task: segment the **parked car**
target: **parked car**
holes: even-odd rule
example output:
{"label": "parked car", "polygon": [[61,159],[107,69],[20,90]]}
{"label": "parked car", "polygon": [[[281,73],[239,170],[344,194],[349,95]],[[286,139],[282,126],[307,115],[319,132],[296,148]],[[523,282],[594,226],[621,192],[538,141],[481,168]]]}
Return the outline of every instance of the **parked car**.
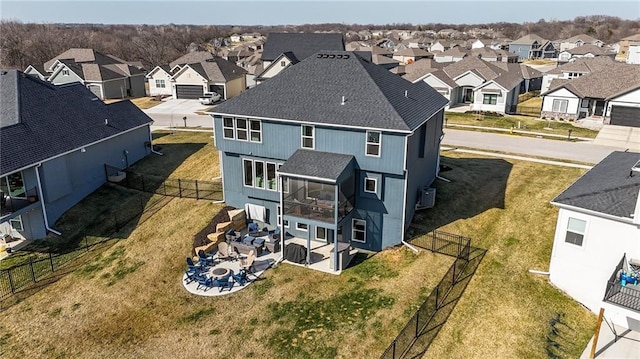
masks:
{"label": "parked car", "polygon": [[202,97],[199,98],[199,102],[204,105],[211,105],[215,103],[221,99],[221,95],[217,93],[213,92],[205,92]]}

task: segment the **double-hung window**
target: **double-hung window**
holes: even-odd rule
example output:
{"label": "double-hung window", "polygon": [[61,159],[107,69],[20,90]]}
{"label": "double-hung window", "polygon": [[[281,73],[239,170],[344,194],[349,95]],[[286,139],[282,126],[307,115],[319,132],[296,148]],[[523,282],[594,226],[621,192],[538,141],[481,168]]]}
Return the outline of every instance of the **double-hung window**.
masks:
{"label": "double-hung window", "polygon": [[376,194],[377,192],[377,179],[375,178],[365,178],[364,188],[364,192]]}
{"label": "double-hung window", "polygon": [[246,141],[248,140],[248,134],[247,119],[241,118],[236,118],[236,139]]}
{"label": "double-hung window", "polygon": [[258,120],[250,120],[250,141],[253,142],[261,142],[261,122]]}
{"label": "double-hung window", "polygon": [[325,241],[327,240],[327,229],[323,227],[316,226],[316,240]]}
{"label": "double-hung window", "polygon": [[276,164],[271,162],[267,162],[266,165],[266,189],[276,191],[277,189],[276,168]]}
{"label": "double-hung window", "polygon": [[569,218],[565,240],[565,242],[573,244],[578,246],[582,246],[584,238],[586,227],[586,221],[574,218]]}
{"label": "double-hung window", "polygon": [[23,224],[21,216],[17,216],[9,220],[9,222],[12,228],[15,230],[20,232],[25,230],[24,229]]}
{"label": "double-hung window", "polygon": [[253,165],[253,161],[248,159],[244,159],[243,162],[243,169],[244,185],[248,187],[253,187],[254,185]]}
{"label": "double-hung window", "polygon": [[496,105],[498,96],[497,94],[483,94],[483,104],[494,105]]}
{"label": "double-hung window", "polygon": [[366,222],[365,220],[357,219],[353,219],[352,222],[352,240],[358,242],[362,242],[362,243],[366,242]]}
{"label": "double-hung window", "polygon": [[308,125],[302,125],[301,130],[301,147],[303,148],[314,149],[315,147],[315,130],[314,126]]}
{"label": "double-hung window", "polygon": [[156,88],[164,88],[166,87],[165,80],[166,79],[157,79],[155,80]]}
{"label": "double-hung window", "polygon": [[553,102],[553,106],[552,111],[555,112],[566,113],[567,111],[568,104],[568,100],[558,99],[554,99]]}
{"label": "double-hung window", "polygon": [[234,132],[234,119],[230,117],[223,117],[223,138],[228,139],[235,139]]}
{"label": "double-hung window", "polygon": [[366,155],[371,156],[380,157],[381,141],[381,131],[366,131]]}

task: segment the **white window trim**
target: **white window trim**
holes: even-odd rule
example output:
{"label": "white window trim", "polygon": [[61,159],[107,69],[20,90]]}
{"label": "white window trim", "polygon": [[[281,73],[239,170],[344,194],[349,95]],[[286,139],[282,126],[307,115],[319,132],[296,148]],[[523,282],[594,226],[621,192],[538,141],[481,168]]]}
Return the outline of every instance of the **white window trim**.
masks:
{"label": "white window trim", "polygon": [[[257,143],[262,143],[262,137],[263,139],[262,132],[262,122],[261,120],[247,119],[249,122],[249,134],[248,139],[250,142]],[[250,138],[252,138],[251,136],[253,132],[258,132],[259,134],[260,139],[259,141],[255,141]],[[251,128],[251,123],[252,123],[255,122],[259,123],[260,127],[260,130],[258,131],[252,129]]]}
{"label": "white window trim", "polygon": [[283,227],[286,228],[290,228],[290,224],[289,220],[283,220]]}
{"label": "white window trim", "polygon": [[[309,225],[304,223],[296,222],[296,230],[304,232],[308,232],[308,229]],[[300,228],[300,225],[303,225],[307,227],[305,228]]]}
{"label": "white window trim", "polygon": [[276,205],[276,222],[278,227],[282,227],[282,210],[280,205]]}
{"label": "white window trim", "polygon": [[[11,229],[16,231],[19,232],[24,231],[24,227],[21,215],[19,215],[15,217],[10,219],[9,222]],[[20,226],[20,229],[15,228],[14,223],[14,222],[18,222]]]}
{"label": "white window trim", "polygon": [[[278,190],[278,164],[274,162],[269,162],[265,161],[265,180],[266,178],[265,185],[265,189],[269,191],[272,191],[277,192]],[[273,165],[274,167],[274,174],[275,188],[272,189],[268,188],[268,180],[269,182],[268,173],[268,169],[269,165]]]}
{"label": "white window trim", "polygon": [[[589,222],[587,220],[579,218],[569,216],[567,220],[567,221],[564,232],[563,243],[574,248],[585,248],[586,236],[587,238],[586,234],[588,231]],[[569,230],[569,223],[571,219],[581,221],[585,223],[585,226],[584,233],[580,233],[573,231]],[[582,235],[582,243],[579,245],[574,243],[568,242],[567,242],[566,238],[567,232],[570,232],[576,234]]]}
{"label": "white window trim", "polygon": [[[302,125],[301,128],[301,148],[310,149],[315,149],[315,126],[313,125]],[[312,142],[312,147],[305,147],[304,144],[304,139],[307,138],[311,138]],[[304,131],[305,127],[310,127],[312,130],[312,135],[310,136],[306,136],[304,135]]]}
{"label": "white window trim", "polygon": [[[156,88],[166,88],[166,84],[165,79],[155,79],[155,82]],[[159,85],[160,84],[162,85]]]}
{"label": "white window trim", "polygon": [[[355,242],[364,243],[366,243],[366,220],[352,218],[352,226],[351,230],[352,230],[351,240]],[[362,241],[355,239],[356,238],[355,235],[356,231],[360,231],[355,229],[355,223],[356,221],[360,221],[364,223],[364,231],[363,229],[364,235],[364,240]]]}
{"label": "white window trim", "polygon": [[[315,235],[315,239],[319,241],[327,241],[327,235],[328,231],[327,228],[318,226],[316,226]],[[320,229],[324,230],[324,237],[326,238],[322,238],[318,237],[318,230]]]}
{"label": "white window trim", "polygon": [[[276,176],[278,184],[278,190],[281,191],[283,192],[281,193],[289,193],[289,185],[288,178],[286,179],[286,187],[283,183],[283,188],[280,188],[280,181],[281,183],[279,169],[283,164],[282,163],[278,163],[277,165],[276,172]],[[283,178],[281,182],[285,182],[285,180]]]}
{"label": "white window trim", "polygon": [[[567,112],[569,100],[567,99],[553,99],[552,106],[552,112],[565,113]],[[558,103],[558,109],[556,109],[556,103]],[[564,103],[564,112],[562,109]]]}
{"label": "white window trim", "polygon": [[[365,155],[369,157],[379,157],[381,156],[382,144],[382,132],[380,131],[373,131],[367,130],[365,134]],[[375,132],[379,134],[379,139],[378,143],[369,142],[368,140],[369,136],[368,136],[370,132]],[[378,154],[376,155],[367,153],[367,149],[369,144],[378,146]]]}
{"label": "white window trim", "polygon": [[70,74],[70,73],[69,69],[65,68],[61,70],[63,76],[69,76]]}
{"label": "white window trim", "polygon": [[[254,188],[259,189],[266,189],[266,166],[264,161],[258,160],[252,160],[253,170],[253,176]],[[262,163],[262,186],[258,186],[257,165],[258,163]]]}
{"label": "white window trim", "polygon": [[[377,178],[367,177],[365,177],[364,180],[364,192],[366,193],[377,194]],[[371,191],[367,190],[367,181],[373,181],[374,183],[374,191]]]}
{"label": "white window trim", "polygon": [[[235,138],[235,120],[233,117],[229,117],[223,116],[222,119],[222,126],[223,138],[225,139],[229,139],[234,140]],[[231,127],[225,127],[225,118],[231,119]],[[227,137],[225,134],[225,129],[229,130],[229,128],[232,132],[232,137]]]}
{"label": "white window trim", "polygon": [[[245,187],[252,188],[254,188],[255,182],[255,176],[254,161],[251,159],[243,158],[242,161],[242,169],[243,175],[242,179],[244,188]],[[245,182],[246,176],[246,171],[245,162],[247,161],[251,163],[252,179],[252,184],[248,186]]]}
{"label": "white window trim", "polygon": [[[250,137],[248,136],[250,135],[249,130],[250,123],[248,118],[234,118],[234,125],[235,133],[234,131],[235,139],[238,141],[249,142]],[[242,129],[239,129],[237,125],[239,121],[237,120],[244,120],[246,124],[246,128]],[[240,139],[238,135],[238,131],[246,131],[246,139]]]}

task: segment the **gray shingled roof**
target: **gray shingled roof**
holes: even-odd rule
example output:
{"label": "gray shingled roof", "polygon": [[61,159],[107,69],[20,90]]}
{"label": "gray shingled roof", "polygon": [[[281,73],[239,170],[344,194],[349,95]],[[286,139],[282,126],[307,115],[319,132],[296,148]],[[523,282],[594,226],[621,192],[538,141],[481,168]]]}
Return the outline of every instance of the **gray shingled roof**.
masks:
{"label": "gray shingled roof", "polygon": [[262,61],[273,61],[281,54],[285,52],[292,52],[298,60],[303,60],[315,53],[319,51],[345,51],[343,38],[341,33],[269,33],[263,50]]}
{"label": "gray shingled roof", "polygon": [[595,166],[555,198],[552,202],[572,206],[619,217],[630,218],[634,212],[640,188],[640,172],[630,172],[633,165],[640,160],[640,153],[616,151],[612,153]]}
{"label": "gray shingled roof", "polygon": [[243,76],[248,72],[241,67],[238,66],[234,63],[217,56],[210,59],[202,62],[190,64],[188,65],[202,76],[210,81],[221,82],[227,82]]}
{"label": "gray shingled roof", "polygon": [[[330,51],[318,53],[289,68],[267,82],[249,90],[219,105],[214,109],[214,113],[302,121],[331,125],[346,125],[355,127],[393,130],[405,132],[412,131],[446,105],[448,101],[424,82],[414,84],[395,75],[380,66],[371,63],[349,52]],[[341,105],[343,96],[346,101]]]}
{"label": "gray shingled roof", "polygon": [[214,54],[204,51],[193,51],[195,52],[190,52],[184,55],[173,61],[169,64],[170,68],[174,68],[177,65],[181,65],[197,63],[211,59],[214,57]]}
{"label": "gray shingled roof", "polygon": [[640,66],[621,63],[612,63],[611,67],[604,68],[565,82],[557,81],[561,79],[553,79],[546,94],[558,89],[563,86],[573,93],[581,97],[599,98],[606,99],[633,88],[637,88],[640,84]]}
{"label": "gray shingled roof", "polygon": [[570,54],[577,55],[584,55],[590,53],[596,55],[604,55],[610,53],[603,48],[595,45],[589,44],[584,44],[586,45],[579,46],[569,50],[566,51],[570,53]]}
{"label": "gray shingled roof", "polygon": [[[80,83],[58,86],[14,70],[2,71],[0,73],[0,142],[2,146],[0,153],[0,173],[5,174],[37,163],[62,153],[79,148],[94,142],[142,125],[149,124],[152,120],[128,100],[106,105]],[[109,125],[104,125],[107,118]]]}
{"label": "gray shingled roof", "polygon": [[553,69],[547,72],[547,74],[561,74],[564,72],[587,72],[598,71],[609,67],[614,66],[619,63],[609,57],[605,57],[585,58],[578,58],[571,62],[564,64]]}
{"label": "gray shingled roof", "polygon": [[348,166],[352,166],[354,155],[333,153],[302,149],[297,149],[278,170],[280,174],[298,176],[317,178],[335,182]]}
{"label": "gray shingled roof", "polygon": [[549,41],[535,34],[529,34],[517,39],[512,41],[511,44],[518,45],[522,45],[527,44],[529,45],[536,41],[540,44],[544,44]]}
{"label": "gray shingled roof", "polygon": [[87,48],[72,48],[45,62],[44,67],[46,71],[54,64],[56,60],[71,60],[77,63],[93,63],[101,65],[104,65],[120,63],[127,63],[126,61],[110,55],[106,55],[93,49]]}
{"label": "gray shingled roof", "polygon": [[406,74],[402,77],[407,80],[413,82],[429,73],[432,73],[444,67],[447,63],[439,63],[431,59],[421,59],[405,66],[405,70]]}

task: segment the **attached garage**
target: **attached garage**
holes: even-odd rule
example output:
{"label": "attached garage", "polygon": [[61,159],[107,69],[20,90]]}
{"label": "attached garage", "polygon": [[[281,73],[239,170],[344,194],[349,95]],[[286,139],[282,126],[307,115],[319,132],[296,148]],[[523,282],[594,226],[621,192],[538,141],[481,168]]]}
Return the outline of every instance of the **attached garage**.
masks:
{"label": "attached garage", "polygon": [[203,87],[199,85],[176,85],[176,97],[179,99],[197,99],[203,95]]}
{"label": "attached garage", "polygon": [[610,122],[611,125],[625,126],[634,127],[640,127],[640,107],[635,107],[617,106],[613,105],[611,109]]}

